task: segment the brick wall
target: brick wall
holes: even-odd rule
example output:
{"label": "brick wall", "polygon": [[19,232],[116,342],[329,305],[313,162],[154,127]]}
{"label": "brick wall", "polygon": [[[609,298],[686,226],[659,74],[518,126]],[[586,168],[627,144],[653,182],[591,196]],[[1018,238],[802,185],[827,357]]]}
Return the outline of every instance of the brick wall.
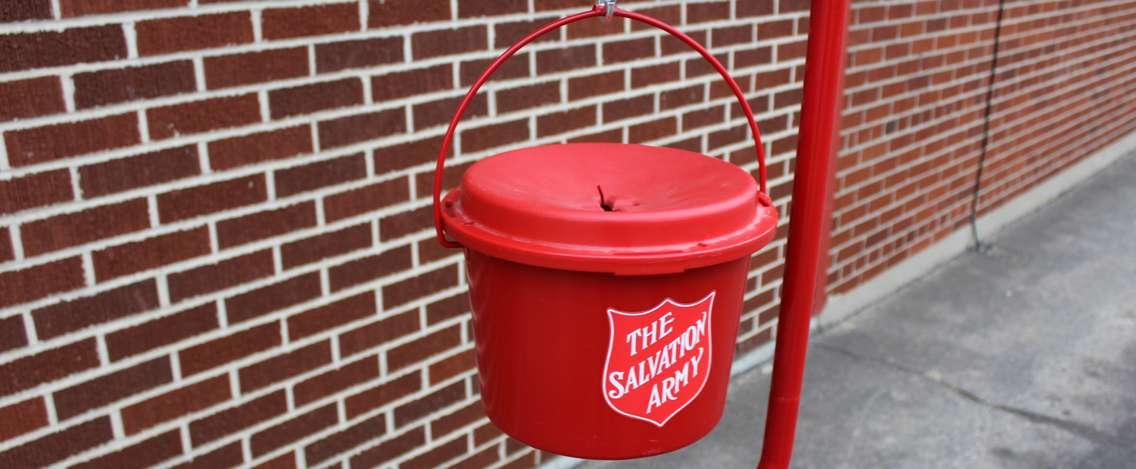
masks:
{"label": "brick wall", "polygon": [[[479,407],[461,257],[434,244],[430,215],[431,158],[457,100],[494,54],[542,22],[589,7],[588,0],[453,1],[449,0],[152,0],[8,0],[0,3],[0,454],[0,467],[62,464],[267,465],[531,466],[549,458],[503,436],[485,420]],[[995,0],[856,2],[853,11],[829,280],[831,291],[846,291],[966,224],[978,167],[997,7]],[[470,162],[506,148],[570,140],[631,141],[693,149],[756,170],[746,130],[726,86],[683,44],[642,27],[596,20],[572,26],[526,49],[482,92],[466,118],[448,177],[451,186]],[[1134,129],[1136,1],[1007,1],[979,207],[988,210]],[[784,214],[791,183],[808,15],[804,0],[623,1],[624,6],[674,23],[713,49],[749,93],[768,146],[772,195]],[[771,340],[784,239],[755,255],[738,349],[742,354]]]}

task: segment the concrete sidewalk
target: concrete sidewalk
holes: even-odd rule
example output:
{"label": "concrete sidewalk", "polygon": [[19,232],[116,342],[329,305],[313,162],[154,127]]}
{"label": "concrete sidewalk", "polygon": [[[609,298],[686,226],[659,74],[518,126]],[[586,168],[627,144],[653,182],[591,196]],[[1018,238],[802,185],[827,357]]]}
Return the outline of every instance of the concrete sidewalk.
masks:
{"label": "concrete sidewalk", "polygon": [[[816,337],[811,346],[793,468],[1136,468],[1136,158],[1128,156],[1049,205],[1007,228],[993,240],[989,251],[967,253],[888,298]],[[733,381],[725,418],[711,435],[689,448],[648,460],[582,465],[589,468],[752,468],[758,456],[769,380],[767,369],[745,373]]]}

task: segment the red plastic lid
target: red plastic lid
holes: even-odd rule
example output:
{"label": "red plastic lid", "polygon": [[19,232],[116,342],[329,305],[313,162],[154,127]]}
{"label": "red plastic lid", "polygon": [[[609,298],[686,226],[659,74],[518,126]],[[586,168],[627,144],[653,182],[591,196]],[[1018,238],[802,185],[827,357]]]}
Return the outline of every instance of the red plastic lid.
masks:
{"label": "red plastic lid", "polygon": [[630,144],[580,143],[526,148],[489,157],[473,164],[465,173],[460,187],[450,192],[444,200],[443,218],[447,233],[464,246],[489,255],[521,263],[559,269],[626,274],[671,273],[746,257],[768,243],[776,232],[777,212],[748,172],[723,161],[683,150]]}

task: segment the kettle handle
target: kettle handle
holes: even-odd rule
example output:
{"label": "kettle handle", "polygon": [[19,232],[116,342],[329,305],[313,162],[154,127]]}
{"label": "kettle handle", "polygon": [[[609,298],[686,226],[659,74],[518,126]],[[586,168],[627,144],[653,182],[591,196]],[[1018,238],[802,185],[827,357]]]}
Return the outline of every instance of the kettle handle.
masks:
{"label": "kettle handle", "polygon": [[765,154],[759,130],[751,108],[742,90],[723,65],[704,47],[695,40],[672,26],[652,17],[614,7],[614,2],[601,2],[590,10],[564,17],[545,25],[522,38],[495,59],[475,82],[460,103],[444,136],[435,167],[433,194],[434,221],[438,243],[447,248],[461,248],[461,244],[447,239],[444,232],[442,217],[441,190],[445,160],[456,131],[457,125],[478,91],[497,69],[522,48],[544,34],[568,24],[599,16],[616,16],[631,19],[657,28],[684,42],[701,55],[721,76],[734,93],[746,117],[753,136],[759,168],[760,199],[765,203],[769,203],[767,192]]}

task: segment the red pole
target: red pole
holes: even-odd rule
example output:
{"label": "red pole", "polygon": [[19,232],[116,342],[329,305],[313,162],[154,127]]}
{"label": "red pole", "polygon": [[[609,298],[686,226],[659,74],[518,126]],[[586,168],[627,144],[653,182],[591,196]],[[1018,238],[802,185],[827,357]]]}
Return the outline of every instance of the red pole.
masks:
{"label": "red pole", "polygon": [[784,279],[764,440],[759,469],[787,469],[791,459],[804,373],[811,315],[816,299],[815,291],[819,274],[827,263],[824,249],[831,213],[828,201],[831,190],[841,104],[846,32],[850,0],[812,0],[810,14],[810,32],[808,42],[801,116]]}

